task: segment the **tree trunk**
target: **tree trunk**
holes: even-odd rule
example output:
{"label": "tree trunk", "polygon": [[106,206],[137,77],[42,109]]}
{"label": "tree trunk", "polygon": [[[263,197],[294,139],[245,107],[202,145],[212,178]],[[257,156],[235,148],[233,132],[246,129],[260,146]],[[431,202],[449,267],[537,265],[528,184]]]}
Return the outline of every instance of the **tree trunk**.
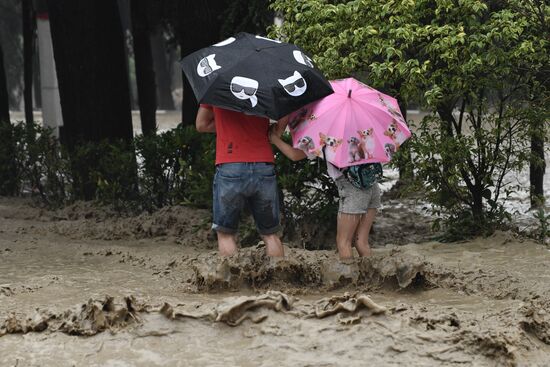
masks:
{"label": "tree trunk", "polygon": [[[412,183],[414,179],[413,164],[411,154],[410,144],[406,142],[400,148],[400,159],[398,163],[399,165],[399,181],[405,182]],[[404,102],[399,102],[400,111],[401,111],[403,117],[407,122],[407,104]]]}
{"label": "tree trunk", "polygon": [[[126,70],[131,71],[132,69],[130,65],[130,55],[133,55],[133,46],[129,43],[130,39],[129,35],[131,32],[131,30],[130,0],[117,0],[118,5],[123,33],[124,42],[125,46],[125,54]],[[138,109],[138,102],[136,97],[137,93],[137,89],[135,81],[135,73],[133,79],[131,74],[133,73],[129,72],[129,85],[130,103],[132,111]]]}
{"label": "tree trunk", "polygon": [[2,45],[0,43],[0,125],[3,123],[10,123],[9,106],[9,99],[8,92],[6,75],[4,65],[4,61]]}
{"label": "tree trunk", "polygon": [[131,142],[133,136],[128,79],[128,72],[126,68],[124,49],[124,39],[117,4],[109,0],[48,0],[50,16],[53,46],[59,84],[64,123],[63,130],[64,140],[69,143],[75,143],[80,140],[97,142],[106,139],[115,140],[120,139]]}
{"label": "tree trunk", "polygon": [[[180,45],[181,53],[182,58],[201,48],[206,47],[220,40],[220,29],[221,25],[219,17],[226,6],[225,1],[215,0],[211,0],[195,1],[187,0],[178,2],[174,16],[176,32],[176,36]],[[194,125],[198,108],[198,104],[195,98],[189,83],[183,75],[182,125]]]}
{"label": "tree trunk", "polygon": [[9,113],[9,101],[6,77],[4,66],[2,45],[0,43],[0,195],[11,195],[15,194],[17,190],[16,169],[14,152],[15,152]]}
{"label": "tree trunk", "polygon": [[[35,60],[34,67],[35,70],[34,75],[34,86],[36,109],[42,109],[42,78],[40,66],[41,65],[40,54],[40,43],[39,36],[38,23],[37,19],[39,19],[47,13],[47,0],[33,0],[33,3],[36,17],[35,18],[35,23],[37,28],[36,35],[37,42],[37,46],[34,59]],[[43,121],[45,121],[45,117],[43,114]]]}
{"label": "tree trunk", "polygon": [[167,110],[174,110],[175,108],[172,96],[171,79],[166,49],[166,43],[161,29],[159,26],[151,36],[151,41],[153,57],[153,61],[155,72],[157,86],[158,106],[160,109]]}
{"label": "tree trunk", "polygon": [[22,17],[24,52],[24,104],[26,125],[30,127],[34,123],[33,110],[33,91],[32,87],[33,83],[33,57],[35,45],[35,35],[36,23],[34,11],[31,0],[22,0]]}
{"label": "tree trunk", "polygon": [[198,110],[198,103],[191,88],[191,86],[184,74],[183,77],[183,82],[182,105],[182,125],[194,125],[196,118]]}
{"label": "tree trunk", "polygon": [[530,171],[530,200],[532,208],[538,208],[544,204],[544,177],[546,166],[545,160],[544,143],[545,130],[544,127],[544,120],[532,121],[533,127],[531,130],[531,148]]}
{"label": "tree trunk", "polygon": [[[107,139],[111,141],[125,141],[130,148],[133,132],[130,104],[130,95],[125,50],[125,44],[117,2],[109,0],[48,0],[48,5],[54,54],[58,79],[64,125],[61,129],[61,141],[68,146],[72,156],[81,143],[97,142]],[[101,156],[87,164],[73,166],[73,173],[76,177],[75,191],[86,199],[92,199],[95,193],[96,183],[91,178],[91,172],[98,169]]]}
{"label": "tree trunk", "polygon": [[34,59],[33,68],[33,80],[34,100],[36,109],[40,110],[42,107],[42,101],[40,71],[40,65],[39,52],[35,47],[35,53],[33,59]]}
{"label": "tree trunk", "polygon": [[140,111],[142,131],[145,135],[154,134],[156,130],[156,113],[157,105],[156,96],[155,73],[153,67],[153,61],[150,37],[149,24],[147,16],[148,6],[148,0],[132,0],[130,5],[131,9],[131,17],[135,62],[136,77],[138,96],[138,102]]}
{"label": "tree trunk", "polygon": [[483,225],[484,220],[483,199],[483,194],[482,190],[480,186],[476,184],[474,189],[471,194],[472,194],[473,203],[472,208],[472,213],[475,223],[480,226],[480,229]]}
{"label": "tree trunk", "polygon": [[[453,136],[453,131],[452,122],[454,118],[452,114],[452,106],[442,105],[437,107],[437,112],[441,118],[441,122],[439,128],[441,132],[441,136],[445,138],[449,138]],[[443,158],[442,164],[443,176],[443,180],[446,177],[450,177],[450,168],[456,163],[451,162],[447,159]],[[452,195],[447,188],[442,188],[440,194],[443,199],[449,200],[452,196]]]}

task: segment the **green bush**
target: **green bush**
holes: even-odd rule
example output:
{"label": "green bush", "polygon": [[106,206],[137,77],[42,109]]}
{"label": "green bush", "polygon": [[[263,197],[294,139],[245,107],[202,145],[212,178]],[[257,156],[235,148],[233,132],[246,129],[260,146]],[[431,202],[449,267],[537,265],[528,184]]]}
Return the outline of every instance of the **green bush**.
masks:
{"label": "green bush", "polygon": [[135,140],[136,153],[138,158],[139,176],[139,185],[144,206],[149,210],[174,203],[183,185],[183,181],[180,174],[180,166],[179,161],[182,154],[182,148],[177,145],[177,137],[175,131],[168,131],[160,134],[148,136],[144,135],[137,136]]}
{"label": "green bush", "polygon": [[26,141],[25,148],[22,152],[22,160],[27,159],[22,170],[24,178],[26,177],[33,190],[39,194],[41,198],[47,205],[57,207],[71,201],[73,194],[71,185],[72,181],[67,152],[62,148],[52,136],[52,129],[47,129],[34,125],[34,130],[25,129],[26,135]]}
{"label": "green bush", "polygon": [[23,132],[22,128],[10,124],[0,123],[0,195],[14,195],[19,192],[21,180],[19,168],[16,156],[16,146],[17,142],[22,140],[21,136]]}
{"label": "green bush", "polygon": [[506,183],[504,177],[509,173],[522,167],[525,162],[525,145],[514,139],[518,134],[519,125],[516,121],[502,117],[497,118],[489,112],[484,115],[483,125],[475,125],[470,132],[462,130],[455,134],[449,133],[444,127],[444,122],[434,116],[425,117],[411,141],[417,176],[425,186],[428,201],[435,205],[432,213],[443,219],[434,221],[437,230],[442,229],[446,231],[445,240],[458,240],[475,236],[489,234],[512,219],[504,209],[502,199],[519,188]]}
{"label": "green bush", "polygon": [[75,149],[70,156],[76,199],[86,199],[90,196],[102,204],[111,205],[117,210],[130,209],[139,205],[139,196],[137,184],[136,159],[133,146],[121,141],[114,142],[102,141],[98,143],[82,143]]}
{"label": "green bush", "polygon": [[46,205],[56,207],[70,201],[72,197],[71,186],[71,176],[66,152],[62,149],[53,137],[50,129],[40,127],[36,124],[29,126],[20,123],[13,125],[2,125],[0,133],[0,177],[4,177],[0,186],[0,193],[6,195],[18,195],[26,193],[39,196]]}
{"label": "green bush", "polygon": [[[307,159],[293,162],[277,151],[276,156],[276,165],[278,173],[278,183],[282,192],[282,206],[284,237],[292,241],[300,241],[305,248],[312,249],[325,248],[327,244],[323,243],[326,233],[335,232],[338,201],[338,193],[333,181],[326,172],[326,163],[320,159],[312,161]],[[284,133],[283,139],[290,143],[290,134]]]}
{"label": "green bush", "polygon": [[180,125],[176,130],[178,137],[177,144],[181,149],[181,156],[179,156],[179,174],[183,181],[183,185],[178,196],[179,202],[201,208],[210,208],[212,205],[212,183],[215,171],[215,135],[198,133],[194,126],[187,126],[183,127]]}
{"label": "green bush", "polygon": [[205,208],[210,207],[212,202],[211,186],[215,168],[214,164],[215,144],[214,136],[210,134],[199,134],[194,127],[180,125],[176,128],[156,135],[146,136],[142,135],[135,138],[136,153],[138,157],[139,177],[139,184],[142,203],[148,209],[159,208],[166,205],[182,204],[183,203]]}

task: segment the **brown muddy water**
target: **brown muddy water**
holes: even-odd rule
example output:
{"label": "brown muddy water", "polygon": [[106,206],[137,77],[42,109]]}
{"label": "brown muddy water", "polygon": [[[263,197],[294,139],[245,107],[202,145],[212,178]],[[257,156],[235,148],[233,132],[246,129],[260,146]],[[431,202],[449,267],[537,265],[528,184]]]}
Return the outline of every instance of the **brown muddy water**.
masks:
{"label": "brown muddy water", "polygon": [[[238,256],[224,260],[217,258],[208,229],[208,213],[179,207],[127,219],[81,204],[56,212],[41,211],[22,200],[0,199],[0,366],[421,366],[550,366],[550,249],[503,231],[492,236],[456,244],[429,242],[374,247],[372,258],[341,263],[333,251],[310,251],[287,247],[285,260],[273,261],[265,257],[262,245],[243,249]],[[381,215],[379,228],[384,228],[385,217]]]}

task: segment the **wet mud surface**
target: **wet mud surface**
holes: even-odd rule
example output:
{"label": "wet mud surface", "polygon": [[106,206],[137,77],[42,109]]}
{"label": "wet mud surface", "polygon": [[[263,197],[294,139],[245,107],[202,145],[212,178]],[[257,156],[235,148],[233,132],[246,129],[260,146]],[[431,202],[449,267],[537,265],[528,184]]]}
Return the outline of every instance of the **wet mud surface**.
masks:
{"label": "wet mud surface", "polygon": [[[208,227],[208,213],[177,206],[149,215],[126,218],[82,205],[55,212],[41,211],[20,200],[0,199],[0,366],[332,366],[399,365],[422,366],[550,366],[550,252],[548,248],[506,232],[462,243],[447,244],[409,240],[405,233],[393,243],[379,239],[371,258],[340,262],[334,251],[310,251],[288,246],[285,259],[277,261],[265,257],[263,244],[242,249],[236,257],[218,259]],[[389,228],[392,222],[381,220],[377,228]],[[422,237],[411,229],[411,238]]]}

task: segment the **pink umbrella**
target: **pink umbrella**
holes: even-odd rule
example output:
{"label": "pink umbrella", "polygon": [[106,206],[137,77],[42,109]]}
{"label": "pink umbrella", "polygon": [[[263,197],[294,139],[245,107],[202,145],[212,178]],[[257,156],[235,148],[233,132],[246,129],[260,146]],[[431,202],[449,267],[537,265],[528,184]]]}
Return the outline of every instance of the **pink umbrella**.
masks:
{"label": "pink umbrella", "polygon": [[411,134],[401,113],[396,99],[382,93],[352,78],[330,81],[334,93],[308,105],[293,113],[289,116],[289,126],[293,141],[293,146],[303,150],[309,155],[325,156],[328,161],[340,168],[365,163],[379,162],[383,163],[390,161],[392,155]]}

